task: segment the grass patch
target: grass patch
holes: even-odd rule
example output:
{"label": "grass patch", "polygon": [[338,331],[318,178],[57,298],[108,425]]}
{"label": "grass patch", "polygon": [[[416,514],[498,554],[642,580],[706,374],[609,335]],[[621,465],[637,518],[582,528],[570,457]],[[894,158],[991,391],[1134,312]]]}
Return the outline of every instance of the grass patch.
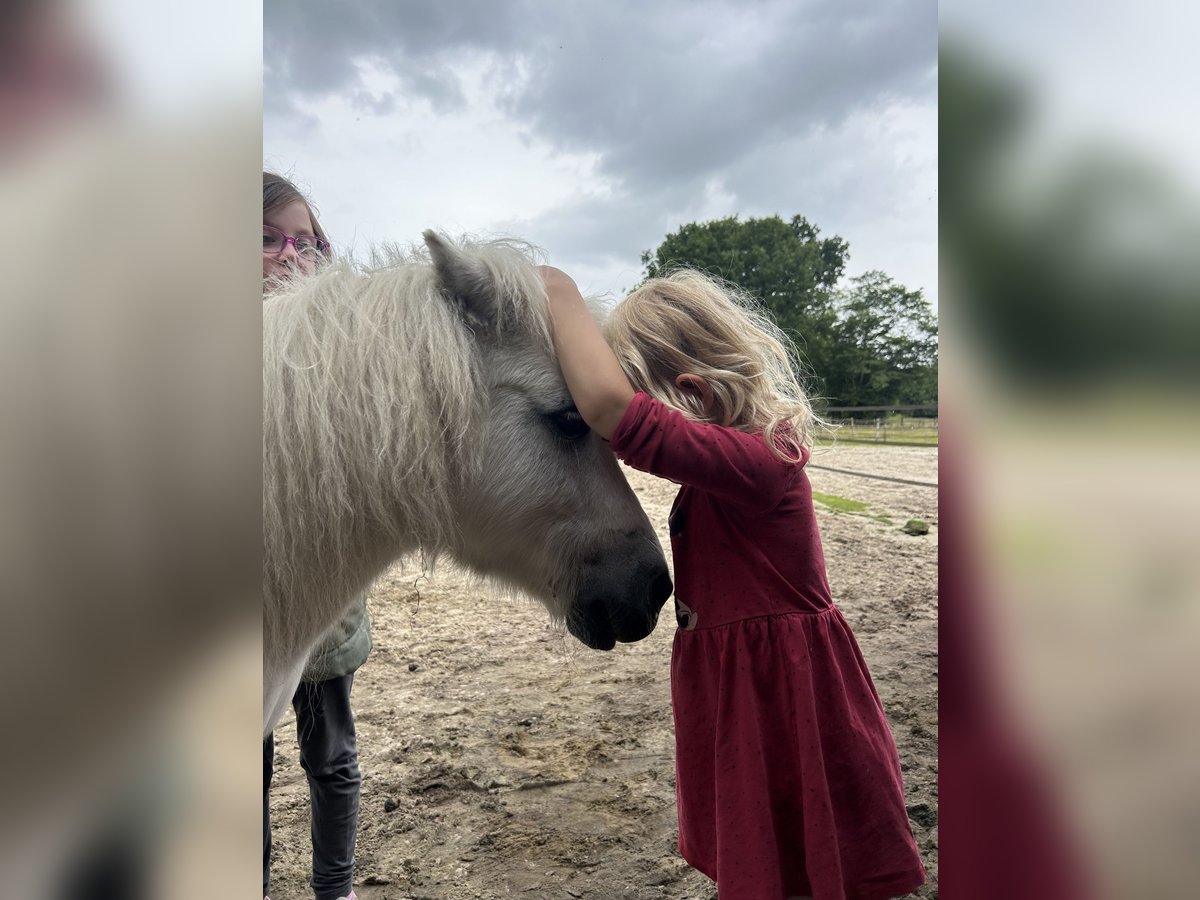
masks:
{"label": "grass patch", "polygon": [[838,512],[859,513],[863,512],[869,507],[866,503],[845,498],[813,491],[813,499]]}
{"label": "grass patch", "polygon": [[894,525],[892,518],[884,514],[868,512],[870,507],[867,503],[829,494],[813,491],[813,500],[836,512],[842,512],[854,515],[861,515],[872,520],[888,526]]}

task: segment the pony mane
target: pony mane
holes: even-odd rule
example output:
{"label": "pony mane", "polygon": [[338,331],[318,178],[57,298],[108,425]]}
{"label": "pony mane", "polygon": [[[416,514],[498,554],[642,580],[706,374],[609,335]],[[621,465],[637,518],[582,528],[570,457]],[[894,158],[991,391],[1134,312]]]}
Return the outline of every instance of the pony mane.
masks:
{"label": "pony mane", "polygon": [[[454,243],[462,253],[485,271],[496,303],[494,323],[498,339],[503,340],[513,336],[534,340],[539,349],[553,355],[554,351],[549,319],[548,302],[543,281],[535,268],[541,255],[539,248],[528,242],[510,238],[483,240],[464,237]],[[400,268],[413,267],[430,269],[432,263],[429,249],[425,244],[399,245],[392,241],[370,247],[367,262],[357,268],[366,275],[373,276]]]}
{"label": "pony mane", "polygon": [[[456,300],[447,296],[425,248],[374,247],[366,264],[343,259],[283,286],[264,300],[263,324],[264,404],[264,632],[269,645],[292,651],[307,638],[308,622],[296,620],[297,610],[312,608],[312,603],[285,603],[289,594],[317,592],[326,604],[346,605],[389,562],[418,545],[430,565],[443,549],[457,545],[452,508],[453,491],[478,471],[484,449],[477,433],[486,412],[483,374],[479,368],[479,351]],[[495,303],[495,341],[526,340],[552,354],[546,294],[529,245],[505,240],[456,243],[465,260],[486,270]]]}

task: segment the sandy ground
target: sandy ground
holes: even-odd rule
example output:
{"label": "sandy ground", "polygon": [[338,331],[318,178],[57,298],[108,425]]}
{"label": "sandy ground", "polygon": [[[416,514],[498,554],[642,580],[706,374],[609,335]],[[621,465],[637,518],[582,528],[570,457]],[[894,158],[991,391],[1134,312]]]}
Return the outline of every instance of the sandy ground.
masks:
{"label": "sandy ground", "polygon": [[[673,625],[669,604],[651,637],[606,654],[590,651],[550,624],[538,604],[500,599],[450,569],[428,576],[398,566],[383,577],[370,594],[375,650],[356,678],[354,695],[363,781],[355,885],[360,900],[483,900],[512,897],[612,900],[715,898],[714,883],[682,862],[677,852],[669,665]],[[869,503],[867,514],[835,513],[818,505],[831,586],[862,647],[898,742],[913,827],[930,879],[913,897],[937,896],[937,490],[897,485],[812,468],[814,490]],[[273,789],[273,900],[309,897],[308,789],[297,756],[294,717],[289,714],[276,733],[276,768]],[[846,445],[817,451],[813,464],[936,482],[936,449]],[[625,471],[670,553],[665,521],[676,486],[632,470]],[[899,527],[915,516],[934,525],[926,537],[908,536]]]}

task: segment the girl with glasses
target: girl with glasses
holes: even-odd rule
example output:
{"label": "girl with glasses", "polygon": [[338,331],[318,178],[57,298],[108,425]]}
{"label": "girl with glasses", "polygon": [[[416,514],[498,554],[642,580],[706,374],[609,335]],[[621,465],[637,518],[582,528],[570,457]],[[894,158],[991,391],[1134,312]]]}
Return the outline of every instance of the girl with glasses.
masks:
{"label": "girl with glasses", "polygon": [[[313,651],[292,702],[296,712],[301,764],[308,779],[311,800],[313,860],[311,884],[317,900],[356,900],[352,887],[355,842],[361,785],[350,696],[354,673],[365,661],[372,647],[365,594],[354,600],[345,616]],[[330,244],[308,200],[289,180],[273,173],[263,172],[263,295],[295,276],[314,272],[320,260],[331,258]],[[263,897],[268,893],[270,853],[269,791],[274,755],[273,734],[264,740],[264,806]]]}
{"label": "girl with glasses", "polygon": [[264,172],[263,185],[263,267],[264,293],[297,272],[312,273],[321,259],[331,259],[330,244],[309,203],[302,193],[287,179],[274,173]]}

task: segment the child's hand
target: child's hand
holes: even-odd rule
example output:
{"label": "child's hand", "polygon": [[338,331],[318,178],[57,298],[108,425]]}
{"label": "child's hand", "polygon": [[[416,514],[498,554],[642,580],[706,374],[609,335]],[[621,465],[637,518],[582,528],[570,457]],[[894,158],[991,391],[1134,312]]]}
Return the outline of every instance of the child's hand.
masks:
{"label": "child's hand", "polygon": [[539,266],[538,270],[542,277],[548,294],[552,335],[559,362],[569,390],[581,415],[591,428],[605,440],[610,439],[635,394],[618,361],[605,341],[574,280],[564,272],[551,266]]}

